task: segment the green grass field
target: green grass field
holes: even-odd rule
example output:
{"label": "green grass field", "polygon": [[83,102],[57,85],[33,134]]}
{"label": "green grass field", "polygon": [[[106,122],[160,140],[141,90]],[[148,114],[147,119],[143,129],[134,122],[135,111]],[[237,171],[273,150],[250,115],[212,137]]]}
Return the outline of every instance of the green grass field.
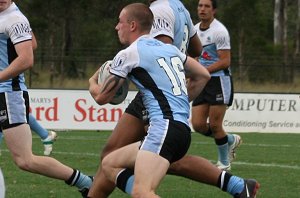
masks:
{"label": "green grass field", "polygon": [[[240,133],[243,139],[243,143],[237,152],[237,158],[233,163],[231,172],[235,175],[241,176],[245,178],[254,177],[261,183],[261,187],[258,196],[264,198],[300,198],[300,134],[272,134],[250,133]],[[4,142],[2,142],[1,149],[0,166],[4,174],[6,185],[6,198],[71,198],[80,197],[80,195],[75,187],[69,187],[64,182],[29,173],[19,170],[13,163]],[[106,141],[110,133],[108,132],[74,131],[70,132],[58,132],[59,137],[54,146],[53,157],[70,166],[82,170],[85,174],[93,175],[97,168],[99,161],[99,153]],[[171,176],[166,176],[159,188],[157,193],[164,198],[222,198],[231,197],[226,193],[222,192],[217,188],[189,180],[181,177]],[[189,153],[203,156],[215,163],[216,155],[216,148],[212,139],[204,137],[198,134],[193,134],[191,147]],[[33,149],[36,154],[42,155],[43,151],[43,147],[39,138],[34,133],[33,138]],[[129,197],[116,189],[111,196],[112,198]]]}

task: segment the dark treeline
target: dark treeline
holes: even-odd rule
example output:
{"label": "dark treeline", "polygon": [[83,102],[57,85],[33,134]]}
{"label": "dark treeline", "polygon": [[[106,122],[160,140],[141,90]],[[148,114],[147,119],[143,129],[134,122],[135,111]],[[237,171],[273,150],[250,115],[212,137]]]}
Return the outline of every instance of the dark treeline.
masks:
{"label": "dark treeline", "polygon": [[[115,29],[114,29],[118,19],[118,15],[123,6],[129,3],[138,1],[126,0],[53,0],[49,1],[41,0],[18,0],[15,1],[21,10],[29,19],[33,30],[38,40],[38,48],[36,54],[36,62],[42,70],[45,64],[50,68],[50,79],[79,78],[84,76],[89,65],[94,65],[105,61],[112,58],[117,51],[121,49]],[[299,46],[299,9],[300,0],[247,0],[243,1],[239,0],[218,0],[217,18],[225,24],[229,31],[231,36],[233,72],[237,78],[255,82],[269,81],[288,83],[293,83],[297,73],[300,69]],[[274,43],[274,37],[278,33],[274,31],[275,15],[277,11],[274,7],[281,6],[280,12],[283,10],[286,16],[280,26],[279,31],[283,30],[282,42]],[[198,23],[197,10],[198,0],[184,0],[183,2],[189,10],[195,23]],[[147,3],[147,0],[137,2]]]}

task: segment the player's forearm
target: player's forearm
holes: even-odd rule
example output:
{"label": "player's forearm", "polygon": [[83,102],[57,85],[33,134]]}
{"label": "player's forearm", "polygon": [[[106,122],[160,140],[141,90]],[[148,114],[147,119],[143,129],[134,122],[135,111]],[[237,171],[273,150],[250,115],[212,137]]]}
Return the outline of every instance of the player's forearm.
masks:
{"label": "player's forearm", "polygon": [[187,84],[188,95],[189,97],[189,102],[193,101],[201,92],[205,86],[208,81],[209,80],[205,78],[201,78],[203,79],[197,81],[189,80]]}
{"label": "player's forearm", "polygon": [[2,82],[15,77],[24,72],[32,67],[33,63],[33,61],[26,59],[21,58],[23,57],[19,57],[13,61],[7,68],[0,72],[0,82]]}

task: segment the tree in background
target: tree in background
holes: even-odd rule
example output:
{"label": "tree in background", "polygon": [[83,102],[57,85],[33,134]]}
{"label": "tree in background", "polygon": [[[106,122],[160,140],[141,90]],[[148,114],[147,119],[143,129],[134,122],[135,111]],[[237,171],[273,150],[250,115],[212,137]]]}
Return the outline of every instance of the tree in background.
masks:
{"label": "tree in background", "polygon": [[[136,0],[103,0],[99,1],[93,0],[54,0],[50,1],[38,0],[15,0],[19,7],[29,18],[39,44],[36,54],[35,68],[47,72],[36,72],[41,75],[45,73],[50,73],[49,80],[52,86],[58,80],[61,86],[67,78],[75,79],[86,78],[89,68],[93,71],[97,65],[113,57],[113,54],[119,50],[120,46],[114,29],[117,22],[118,12],[125,5]],[[231,34],[232,54],[232,62],[234,75],[237,80],[248,81],[255,83],[268,82],[281,82],[292,83],[295,79],[294,75],[300,64],[293,61],[299,60],[299,18],[299,0],[253,0],[249,1],[231,0],[219,0],[218,5],[217,16],[226,26]],[[182,0],[189,10],[195,22],[199,21],[196,12],[198,0]],[[278,20],[274,18],[280,15],[283,20],[274,29]],[[283,9],[287,16],[275,14]],[[145,0],[141,2],[147,3],[149,1]]]}
{"label": "tree in background", "polygon": [[281,74],[279,80],[284,83],[290,83],[294,81],[294,64],[289,61],[289,53],[290,55],[288,44],[288,0],[275,0],[274,13],[274,46],[277,47],[282,47],[283,61],[282,66],[280,70]]}
{"label": "tree in background", "polygon": [[298,14],[296,22],[296,34],[295,39],[296,37],[295,42],[295,50],[294,55],[295,57],[300,55],[300,0],[298,0],[297,12]]}

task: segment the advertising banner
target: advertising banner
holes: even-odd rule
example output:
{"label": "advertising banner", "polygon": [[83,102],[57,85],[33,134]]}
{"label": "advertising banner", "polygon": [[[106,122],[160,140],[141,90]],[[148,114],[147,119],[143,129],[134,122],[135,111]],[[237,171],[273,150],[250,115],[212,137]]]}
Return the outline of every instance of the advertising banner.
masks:
{"label": "advertising banner", "polygon": [[[87,90],[67,90],[29,89],[31,110],[32,113],[41,124],[47,129],[68,130],[112,130],[115,126],[120,117],[130,102],[135,97],[136,91],[130,91],[125,101],[118,105],[111,105],[109,104],[100,106],[92,98]],[[227,110],[223,124],[226,131],[231,132],[277,132],[300,133],[300,94],[265,94],[243,93],[236,93],[232,106]]]}
{"label": "advertising banner", "polygon": [[224,128],[228,131],[239,132],[281,132],[300,133],[300,94],[262,94],[236,93],[234,99],[233,104],[227,111],[223,124]]}

